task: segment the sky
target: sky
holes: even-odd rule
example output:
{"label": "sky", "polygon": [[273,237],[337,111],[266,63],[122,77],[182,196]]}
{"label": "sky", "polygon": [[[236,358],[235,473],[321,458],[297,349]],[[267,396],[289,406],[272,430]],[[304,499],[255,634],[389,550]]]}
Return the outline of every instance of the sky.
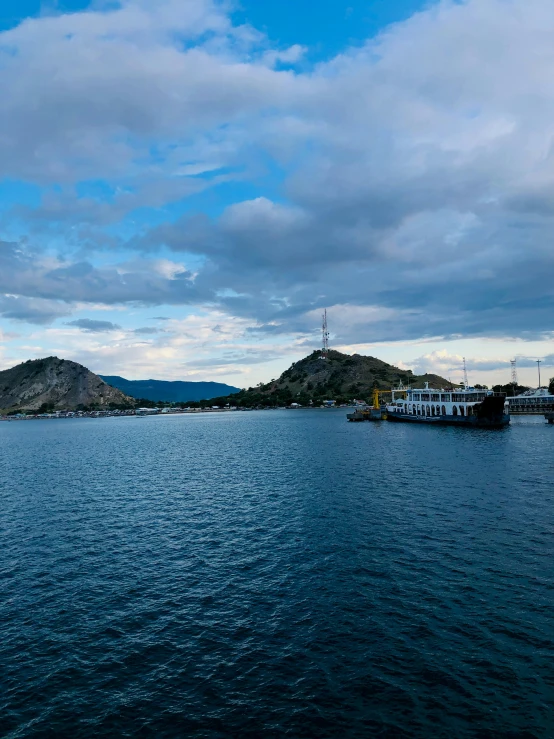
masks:
{"label": "sky", "polygon": [[144,379],[217,380],[244,388],[269,380],[321,344],[321,312],[327,308],[332,349],[369,354],[402,367],[461,380],[464,356],[471,383],[510,382],[510,359],[517,358],[519,382],[536,386],[538,358],[543,381],[554,375],[554,16],[550,0],[320,0],[228,0],[58,0],[3,0],[0,15],[0,370],[27,359],[53,355],[81,362],[97,373]]}

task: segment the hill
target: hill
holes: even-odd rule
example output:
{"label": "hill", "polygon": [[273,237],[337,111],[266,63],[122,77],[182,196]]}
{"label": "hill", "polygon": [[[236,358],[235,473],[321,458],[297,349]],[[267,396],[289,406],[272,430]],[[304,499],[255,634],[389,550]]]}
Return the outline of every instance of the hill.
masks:
{"label": "hill", "polygon": [[426,381],[431,388],[449,387],[450,383],[446,379],[434,374],[414,375],[411,370],[403,370],[371,356],[349,355],[336,351],[330,351],[327,359],[322,359],[320,350],[313,353],[293,365],[281,375],[279,379],[244,390],[230,398],[215,398],[217,405],[226,402],[245,407],[251,407],[259,405],[278,406],[297,402],[306,406],[312,401],[315,405],[326,399],[333,399],[339,402],[345,402],[355,399],[371,401],[373,388],[388,389],[397,386],[401,381],[404,385],[423,386]]}
{"label": "hill", "polygon": [[0,410],[5,412],[21,410],[37,411],[54,410],[75,410],[81,408],[108,408],[112,406],[134,406],[134,400],[119,390],[110,386],[99,377],[80,364],[55,357],[49,357],[44,359],[30,360],[14,367],[0,372]]}
{"label": "hill", "polygon": [[208,382],[167,381],[151,380],[130,380],[117,376],[100,376],[105,382],[132,397],[154,401],[175,402],[181,402],[198,401],[224,395],[226,396],[238,393],[240,389],[223,383]]}

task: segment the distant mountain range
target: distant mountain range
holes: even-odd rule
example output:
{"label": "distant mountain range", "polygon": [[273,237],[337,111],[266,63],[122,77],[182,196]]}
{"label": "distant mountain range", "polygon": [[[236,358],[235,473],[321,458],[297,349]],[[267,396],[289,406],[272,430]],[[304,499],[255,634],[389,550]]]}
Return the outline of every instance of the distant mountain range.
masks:
{"label": "distant mountain range", "polygon": [[4,371],[0,371],[0,410],[5,411],[27,410],[31,411],[58,410],[72,410],[92,407],[101,409],[116,406],[134,407],[134,399],[127,396],[120,390],[112,387],[85,367],[77,363],[55,357],[49,357],[36,360],[30,360]]}
{"label": "distant mountain range", "polygon": [[179,402],[184,402],[206,400],[220,396],[226,396],[237,393],[241,389],[223,383],[211,382],[168,381],[152,380],[128,380],[119,376],[100,376],[107,384],[119,389],[124,393],[134,398],[140,398],[152,401]]}
{"label": "distant mountain range", "polygon": [[128,380],[119,376],[97,376],[80,364],[55,357],[29,361],[0,373],[0,411],[63,409],[125,407],[134,407],[139,399],[180,403],[216,400],[217,405],[229,403],[242,407],[274,406],[285,405],[295,401],[302,405],[317,404],[326,399],[334,399],[343,402],[356,398],[370,400],[373,388],[386,389],[396,386],[399,382],[416,387],[428,382],[431,388],[448,387],[450,381],[433,374],[414,376],[411,371],[395,367],[374,357],[343,354],[337,351],[330,351],[327,359],[321,359],[321,352],[315,352],[295,363],[276,380],[244,390],[223,383],[149,380]]}

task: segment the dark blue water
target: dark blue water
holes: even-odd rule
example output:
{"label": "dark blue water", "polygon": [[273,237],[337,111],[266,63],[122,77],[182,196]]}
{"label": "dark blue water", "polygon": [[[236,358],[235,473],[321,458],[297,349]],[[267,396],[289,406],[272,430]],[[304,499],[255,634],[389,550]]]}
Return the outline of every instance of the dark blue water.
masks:
{"label": "dark blue water", "polygon": [[554,429],[540,418],[518,419],[504,432],[393,424],[347,424],[343,410],[263,412],[164,417],[0,423],[0,735],[10,737],[401,737],[553,737],[554,729]]}

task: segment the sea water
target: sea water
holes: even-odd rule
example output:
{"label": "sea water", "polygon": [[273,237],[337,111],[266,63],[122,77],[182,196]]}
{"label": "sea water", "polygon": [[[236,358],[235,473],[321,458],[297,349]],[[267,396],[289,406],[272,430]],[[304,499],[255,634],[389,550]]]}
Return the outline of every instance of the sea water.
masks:
{"label": "sea water", "polygon": [[513,419],[511,427],[500,431],[378,423],[347,424],[344,410],[325,409],[0,423],[0,735],[4,737],[476,737],[554,737],[554,429],[540,417]]}

